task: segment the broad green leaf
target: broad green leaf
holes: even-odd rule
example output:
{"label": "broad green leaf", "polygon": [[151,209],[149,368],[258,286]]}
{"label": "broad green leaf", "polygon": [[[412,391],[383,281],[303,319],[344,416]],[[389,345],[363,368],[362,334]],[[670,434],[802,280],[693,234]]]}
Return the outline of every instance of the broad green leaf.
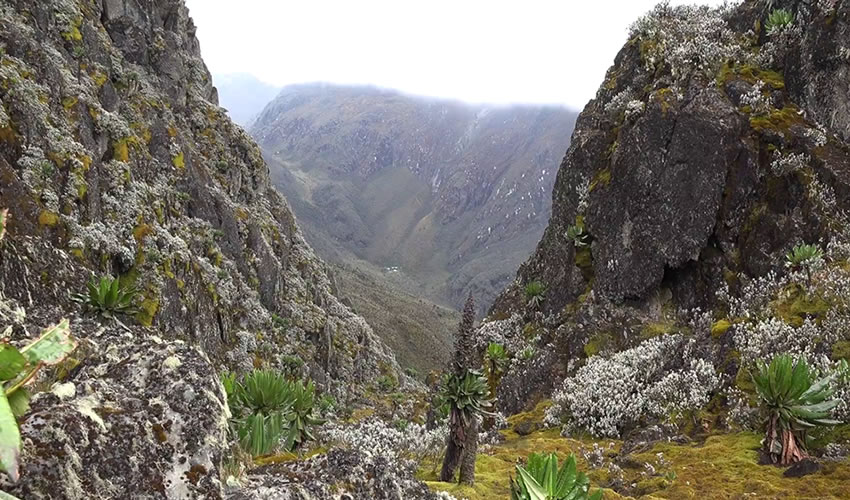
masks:
{"label": "broad green leaf", "polygon": [[44,363],[48,365],[54,365],[60,362],[77,347],[77,342],[71,338],[70,333],[69,321],[64,319],[58,324],[48,328],[43,331],[40,337],[30,344],[23,348],[21,352],[28,358],[31,363]]}
{"label": "broad green leaf", "polygon": [[801,397],[802,400],[812,401],[815,399],[821,399],[819,402],[826,398],[829,394],[824,395],[821,393],[827,392],[829,384],[832,380],[832,376],[821,379],[814,383],[809,389],[805,391]]}
{"label": "broad green leaf", "polygon": [[800,406],[793,406],[789,409],[796,415],[802,417],[815,419],[827,417],[830,411],[840,403],[838,400],[831,400],[812,405]]}
{"label": "broad green leaf", "polygon": [[517,466],[516,468],[522,479],[525,485],[530,498],[530,500],[547,500],[547,495],[543,488],[535,479],[532,475],[521,466]]}
{"label": "broad green leaf", "polygon": [[7,397],[8,401],[14,416],[19,418],[25,414],[29,409],[30,394],[23,386]]}
{"label": "broad green leaf", "polygon": [[20,500],[20,499],[12,495],[7,493],[0,490],[0,500]]}
{"label": "broad green leaf", "polygon": [[0,469],[5,470],[13,482],[17,482],[18,478],[18,461],[20,452],[21,440],[18,425],[4,391],[0,391]]}
{"label": "broad green leaf", "polygon": [[543,486],[546,492],[550,495],[555,492],[556,480],[558,472],[558,462],[557,457],[553,452],[545,460],[542,486]]}
{"label": "broad green leaf", "polygon": [[20,351],[11,344],[0,344],[0,381],[4,381],[11,380],[17,377],[28,363],[26,357],[20,353]]}
{"label": "broad green leaf", "polygon": [[787,396],[789,400],[796,400],[807,390],[810,385],[810,377],[807,363],[802,362],[798,362],[795,366],[792,374],[790,391]]}
{"label": "broad green leaf", "polygon": [[792,361],[790,357],[782,356],[777,359],[777,371],[776,376],[777,392],[780,397],[786,398],[790,390],[792,370]]}
{"label": "broad green leaf", "polygon": [[603,492],[600,488],[598,490],[589,496],[588,500],[602,500],[603,496]]}

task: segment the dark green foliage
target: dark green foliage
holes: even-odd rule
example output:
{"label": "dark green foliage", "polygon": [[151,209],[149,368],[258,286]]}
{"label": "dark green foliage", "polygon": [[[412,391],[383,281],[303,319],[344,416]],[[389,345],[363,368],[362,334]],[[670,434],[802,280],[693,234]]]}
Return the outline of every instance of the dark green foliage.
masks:
{"label": "dark green foliage", "polygon": [[139,310],[136,305],[137,290],[131,287],[127,288],[123,287],[118,279],[108,276],[104,276],[98,282],[93,278],[87,285],[87,294],[75,294],[71,297],[73,301],[83,304],[89,310],[97,313],[106,318],[111,318],[118,314],[131,315],[137,314]]}
{"label": "dark green foliage", "polygon": [[816,245],[800,244],[794,247],[791,251],[786,254],[786,259],[789,265],[795,268],[810,265],[822,259],[823,253],[821,249]]}
{"label": "dark green foliage", "polygon": [[774,9],[768,17],[765,23],[766,32],[769,34],[782,29],[792,24],[794,20],[793,14],[789,11],[785,9]]}
{"label": "dark green foliage", "polygon": [[283,355],[281,358],[281,362],[283,366],[284,370],[288,375],[293,376],[297,375],[305,364],[302,358],[296,355]]}
{"label": "dark green foliage", "polygon": [[272,322],[277,329],[285,330],[289,328],[290,322],[289,318],[284,318],[276,314],[272,314]]}
{"label": "dark green foliage", "polygon": [[586,475],[577,470],[575,457],[571,454],[559,469],[557,455],[553,453],[547,455],[533,454],[529,456],[526,467],[516,465],[517,475],[516,483],[511,477],[511,500],[602,500],[602,491],[598,490],[592,494],[589,493],[589,480]]}
{"label": "dark green foliage", "polygon": [[390,375],[380,375],[377,380],[377,384],[379,388],[382,392],[389,392],[393,390],[398,386],[398,382],[396,378]]}
{"label": "dark green foliage", "polygon": [[531,281],[525,287],[525,294],[529,307],[537,310],[545,299],[546,287],[541,281]]}
{"label": "dark green foliage", "polygon": [[774,463],[789,464],[807,457],[806,448],[807,431],[820,426],[836,425],[841,422],[830,419],[831,411],[839,404],[839,400],[829,400],[833,393],[829,386],[833,377],[828,377],[815,381],[806,360],[802,358],[795,363],[789,355],[779,355],[774,358],[769,365],[760,360],[752,376],[756,389],[766,415],[766,434],[764,442],[764,450]]}
{"label": "dark green foliage", "polygon": [[311,427],[323,424],[325,422],[314,415],[315,391],[315,387],[312,381],[308,381],[305,385],[304,381],[299,380],[290,383],[290,391],[294,398],[294,403],[291,411],[288,416],[288,430],[286,434],[285,449],[291,450],[297,447],[307,440],[311,440],[315,439],[311,432]]}
{"label": "dark green foliage", "polygon": [[580,248],[589,245],[590,241],[590,235],[584,231],[583,226],[577,225],[572,225],[568,227],[566,235],[567,239],[573,242],[575,246]]}
{"label": "dark green foliage", "polygon": [[462,376],[454,374],[447,378],[443,391],[443,398],[452,410],[454,419],[455,410],[463,425],[468,425],[472,418],[480,414],[484,415],[491,414],[487,410],[492,404],[486,379],[477,371],[469,370]]}
{"label": "dark green foliage", "polygon": [[319,399],[318,404],[319,414],[325,415],[333,411],[337,408],[338,404],[336,400],[332,395],[325,393]]}
{"label": "dark green foliage", "polygon": [[308,439],[313,439],[311,428],[324,422],[314,417],[315,388],[312,382],[294,381],[287,380],[281,373],[264,370],[255,370],[239,380],[234,374],[226,373],[221,375],[221,380],[226,392],[232,415],[231,424],[242,448],[255,457],[273,452],[283,440],[283,448],[290,451]]}

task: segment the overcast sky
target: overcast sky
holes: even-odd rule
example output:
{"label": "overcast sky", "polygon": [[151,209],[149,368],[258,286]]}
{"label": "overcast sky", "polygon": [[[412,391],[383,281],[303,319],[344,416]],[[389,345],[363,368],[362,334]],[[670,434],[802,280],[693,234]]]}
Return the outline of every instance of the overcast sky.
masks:
{"label": "overcast sky", "polygon": [[[196,24],[204,58],[213,74],[248,73],[274,85],[319,81],[370,84],[399,89],[410,93],[488,103],[558,103],[581,109],[595,93],[613,59],[626,40],[629,24],[656,4],[658,0],[517,0],[512,2],[464,0],[186,0]],[[720,4],[720,0],[707,0],[703,3]],[[671,3],[694,3],[680,0]]]}

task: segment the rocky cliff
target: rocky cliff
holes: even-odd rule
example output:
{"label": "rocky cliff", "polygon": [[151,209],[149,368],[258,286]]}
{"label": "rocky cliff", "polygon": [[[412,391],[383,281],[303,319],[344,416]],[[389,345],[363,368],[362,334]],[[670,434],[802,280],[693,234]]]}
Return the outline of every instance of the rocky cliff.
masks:
{"label": "rocky cliff", "polygon": [[[550,412],[552,422],[572,413],[571,424],[604,435],[618,435],[671,413],[699,408],[713,398],[714,414],[732,403],[734,391],[745,390],[749,363],[782,352],[802,353],[824,366],[847,355],[842,349],[849,337],[845,294],[850,192],[850,112],[847,89],[850,64],[850,6],[846,2],[751,1],[718,10],[662,5],[633,25],[628,43],[618,54],[596,96],[582,112],[554,186],[552,216],[534,255],[520,267],[516,280],[499,296],[481,333],[537,352],[530,360],[515,364],[499,402],[510,414],[553,394],[559,411]],[[797,244],[817,245],[825,254],[808,280],[785,257]],[[654,400],[674,378],[700,386],[703,393],[679,407],[670,407],[670,400]],[[612,376],[635,380],[632,396],[604,394]],[[540,308],[525,293],[526,284],[540,281],[546,289]],[[789,11],[792,22],[773,26],[766,19],[776,8]],[[619,415],[610,401],[623,398],[635,404]],[[709,428],[721,425],[719,419],[704,424]],[[690,399],[678,392],[679,403]]]}
{"label": "rocky cliff", "polygon": [[[258,366],[280,367],[284,356],[299,356],[306,364],[305,372],[341,401],[355,400],[364,384],[383,374],[405,382],[392,355],[364,321],[336,299],[324,265],[307,245],[285,200],[270,185],[268,169],[253,141],[224,115],[201,56],[194,25],[182,0],[4,0],[0,7],[0,205],[12,213],[7,235],[0,247],[0,318],[15,342],[22,342],[63,317],[71,317],[73,334],[81,341],[76,367],[62,378],[62,389],[37,396],[22,426],[24,445],[22,480],[10,490],[23,498],[160,498],[221,498],[219,467],[226,446],[227,408],[217,374],[220,369],[243,370]],[[84,291],[90,277],[110,274],[141,292],[141,312],[121,322],[85,317],[69,294]]]}
{"label": "rocky cliff", "polygon": [[324,257],[342,261],[350,260],[349,254],[382,267],[397,267],[414,281],[430,300],[459,307],[469,292],[474,293],[481,304],[489,304],[496,293],[509,281],[511,272],[528,256],[543,230],[550,211],[550,193],[555,177],[554,168],[567,146],[575,115],[571,110],[554,107],[491,107],[407,96],[394,91],[371,88],[314,84],[288,87],[263,111],[251,130],[269,160],[275,182],[291,202],[308,238]]}

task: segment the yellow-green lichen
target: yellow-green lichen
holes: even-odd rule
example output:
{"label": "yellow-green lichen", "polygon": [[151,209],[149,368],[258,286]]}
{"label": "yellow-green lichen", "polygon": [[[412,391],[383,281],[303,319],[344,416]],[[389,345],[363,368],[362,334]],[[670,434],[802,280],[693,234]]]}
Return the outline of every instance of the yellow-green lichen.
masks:
{"label": "yellow-green lichen", "polygon": [[48,210],[42,210],[38,217],[38,221],[40,226],[49,227],[55,227],[59,222],[59,215],[55,212]]}
{"label": "yellow-green lichen", "polygon": [[181,152],[175,156],[172,161],[174,167],[180,169],[184,169],[185,167],[185,161],[184,154],[185,153]]}
{"label": "yellow-green lichen", "polygon": [[732,324],[728,319],[721,319],[713,324],[711,328],[711,333],[712,337],[717,338],[721,337],[728,331]]}
{"label": "yellow-green lichen", "polygon": [[667,335],[679,331],[673,322],[650,322],[645,324],[641,331],[641,338],[646,339]]}
{"label": "yellow-green lichen", "polygon": [[[611,172],[609,168],[604,168],[597,173],[592,180],[589,186],[589,191],[592,191],[598,187],[606,187],[610,184],[611,180]],[[616,142],[612,143],[616,145]]]}
{"label": "yellow-green lichen", "polygon": [[769,113],[762,115],[754,115],[750,117],[750,125],[754,130],[761,131],[771,131],[788,134],[791,127],[795,124],[800,124],[804,122],[799,109],[793,106],[787,106],[781,109],[772,109]]}
{"label": "yellow-green lichen", "polygon": [[730,63],[726,63],[720,70],[717,77],[717,83],[719,87],[723,88],[726,84],[735,79],[741,79],[753,85],[759,81],[764,82],[768,89],[780,90],[785,88],[784,76],[782,74],[772,70],[759,68],[749,64],[743,64],[737,65]]}

